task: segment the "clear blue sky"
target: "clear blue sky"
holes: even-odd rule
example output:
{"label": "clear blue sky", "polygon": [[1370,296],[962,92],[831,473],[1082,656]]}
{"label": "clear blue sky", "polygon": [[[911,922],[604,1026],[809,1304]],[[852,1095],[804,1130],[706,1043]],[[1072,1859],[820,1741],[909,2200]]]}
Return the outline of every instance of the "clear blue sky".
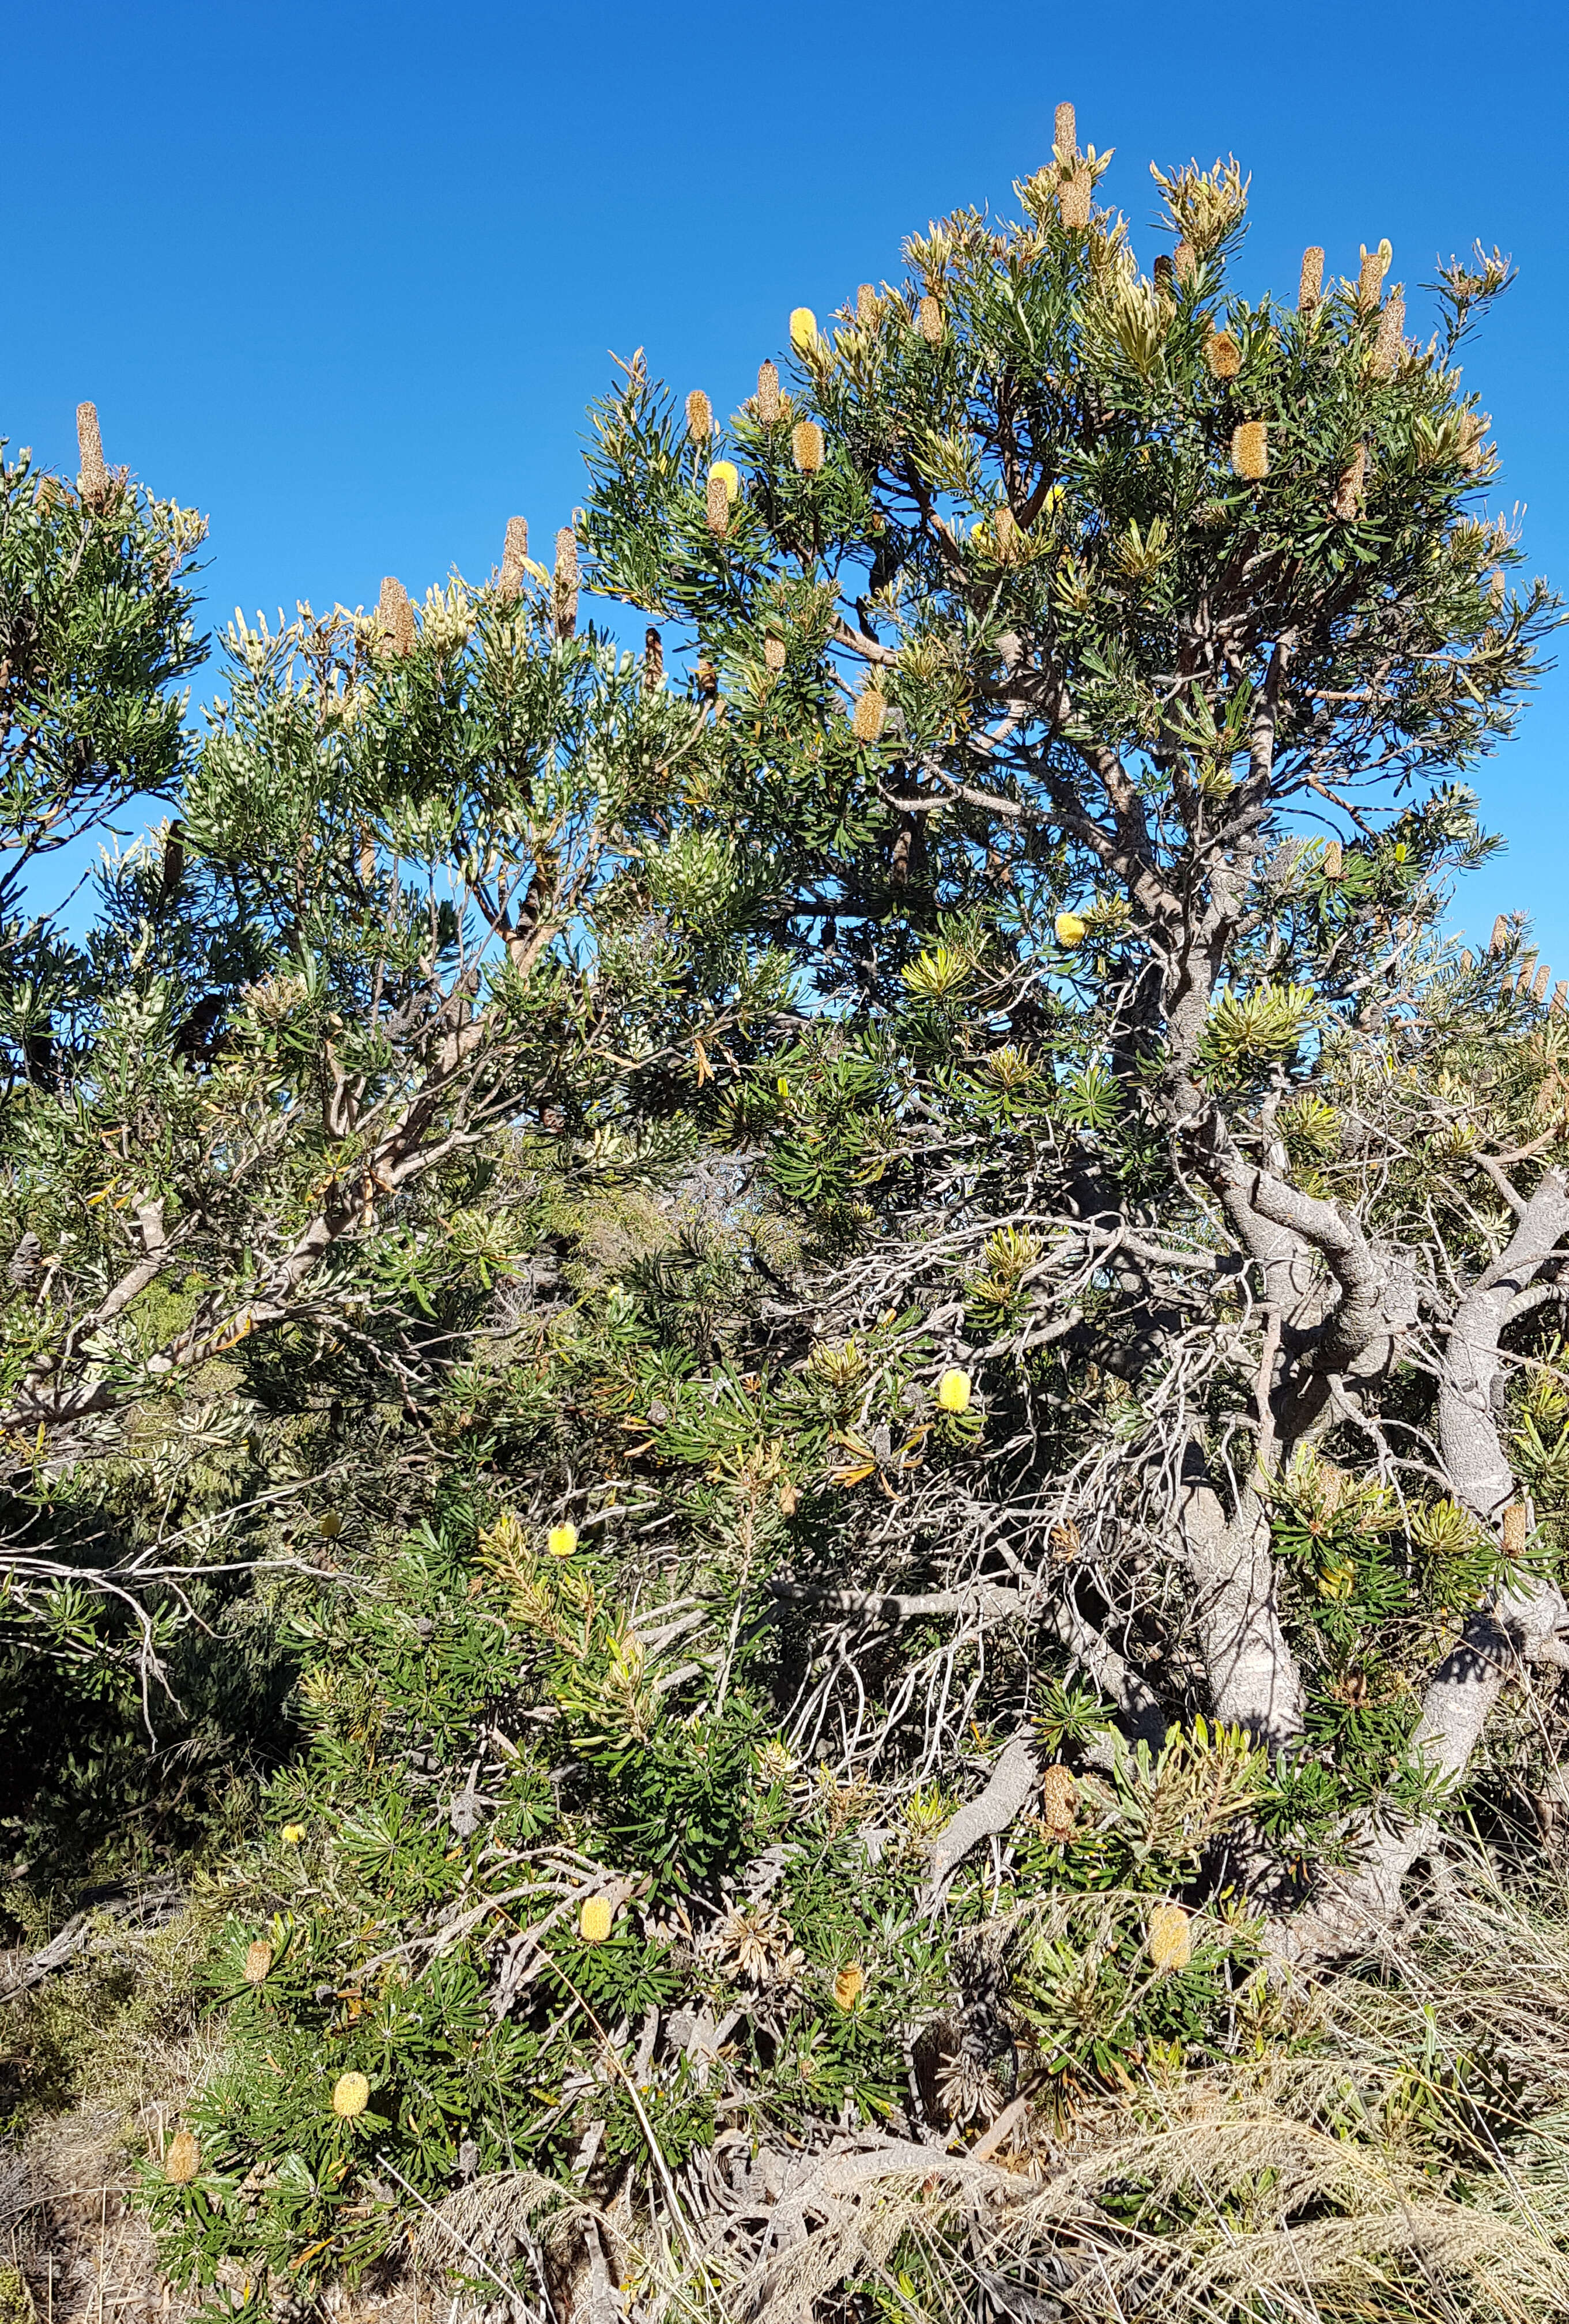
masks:
{"label": "clear blue sky", "polygon": [[[1469,360],[1505,457],[1496,505],[1525,501],[1527,564],[1569,589],[1569,238],[1563,225],[1569,7],[1544,5],[448,5],[24,0],[0,24],[5,301],[0,316],[0,433],[74,469],[74,405],[98,402],[108,457],[212,515],[209,611],[372,601],[385,571],[420,590],[449,570],[487,571],[513,512],[543,543],[579,500],[583,407],[608,381],[608,353],[645,346],[654,371],[734,409],[799,302],[826,314],[862,280],[898,276],[900,236],[963,201],[1010,207],[1011,181],[1048,156],[1056,100],[1075,99],[1082,140],[1118,150],[1106,188],[1149,254],[1148,163],[1235,152],[1254,180],[1245,288],[1293,290],[1302,244],[1324,243],[1334,272],[1387,234],[1407,290],[1479,235],[1514,253],[1522,279]],[[1553,676],[1483,783],[1485,808],[1511,846],[1465,893],[1459,918],[1474,931],[1502,907],[1528,908],[1555,973],[1569,975],[1569,669]]]}

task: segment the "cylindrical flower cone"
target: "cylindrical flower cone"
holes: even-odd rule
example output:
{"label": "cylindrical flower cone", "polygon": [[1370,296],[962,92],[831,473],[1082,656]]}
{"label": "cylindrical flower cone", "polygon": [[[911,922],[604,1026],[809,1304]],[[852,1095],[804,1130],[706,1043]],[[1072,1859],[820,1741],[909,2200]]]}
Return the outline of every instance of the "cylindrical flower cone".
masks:
{"label": "cylindrical flower cone", "polygon": [[776,675],[784,669],[787,658],[787,648],[783,639],[771,635],[765,638],[763,650],[765,667]]}
{"label": "cylindrical flower cone", "polygon": [[865,1976],[863,1969],[858,1964],[849,1964],[839,1970],[835,1978],[833,1995],[835,2006],[843,2012],[847,2012],[854,2007],[864,1990]]}
{"label": "cylindrical flower cone", "polygon": [[934,346],[939,343],[943,335],[943,320],[940,304],[937,298],[928,293],[920,298],[917,312],[917,328],[921,338],[928,345]]}
{"label": "cylindrical flower cone", "polygon": [[1241,422],[1233,431],[1232,441],[1232,464],[1235,473],[1245,479],[1255,481],[1264,478],[1269,473],[1267,423],[1261,420]]}
{"label": "cylindrical flower cone", "polygon": [[1381,250],[1369,252],[1364,249],[1361,255],[1357,289],[1357,304],[1363,313],[1371,314],[1378,308],[1380,300],[1385,269]]}
{"label": "cylindrical flower cone", "polygon": [[1502,1546],[1507,1555],[1518,1558],[1525,1554],[1529,1530],[1529,1515],[1525,1502],[1514,1502],[1504,1510],[1502,1524]]}
{"label": "cylindrical flower cone", "polygon": [[1339,476],[1334,501],[1334,514],[1342,521],[1353,521],[1361,514],[1367,461],[1366,446],[1359,446]]}
{"label": "cylindrical flower cone", "polygon": [[1004,503],[997,509],[992,524],[993,540],[998,562],[1010,565],[1017,560],[1021,551],[1022,540],[1019,525],[1010,506]]}
{"label": "cylindrical flower cone", "polygon": [[658,692],[662,686],[664,665],[662,641],[660,631],[651,623],[645,631],[645,646],[643,673],[643,685],[645,692]]}
{"label": "cylindrical flower cone", "polygon": [[1211,334],[1206,346],[1206,360],[1211,374],[1219,380],[1227,381],[1236,378],[1241,365],[1241,349],[1236,339],[1227,332],[1215,331]]}
{"label": "cylindrical flower cone", "polygon": [[559,529],[557,535],[553,589],[557,632],[559,638],[569,638],[575,633],[578,593],[578,559],[575,532],[571,527]]}
{"label": "cylindrical flower cone", "polygon": [[856,315],[858,323],[863,327],[869,325],[875,318],[878,299],[873,286],[869,283],[863,283],[858,287],[856,300]]}
{"label": "cylindrical flower cone", "polygon": [[499,583],[500,595],[508,602],[515,600],[520,593],[528,550],[528,529],[526,520],[519,515],[509,519],[506,526]]}
{"label": "cylindrical flower cone", "polygon": [[1076,1820],[1077,1787],[1071,1770],[1059,1764],[1047,1767],[1042,1777],[1041,1793],[1041,1817],[1050,1837],[1060,1841],[1070,1838],[1075,1831]]}
{"label": "cylindrical flower cone", "polygon": [[95,404],[85,401],[77,407],[77,428],[80,464],[78,489],[83,503],[96,507],[100,506],[108,495],[111,481],[103,451],[99,424]]}
{"label": "cylindrical flower cone", "polygon": [[1075,109],[1073,103],[1065,101],[1056,105],[1054,123],[1054,152],[1060,160],[1070,161],[1076,159],[1077,150]]}
{"label": "cylindrical flower cone", "polygon": [[721,540],[725,538],[729,530],[730,496],[724,478],[714,470],[707,476],[706,490],[706,507],[707,526],[711,534]]}
{"label": "cylindrical flower cone", "polygon": [[1372,359],[1372,369],[1377,377],[1387,380],[1394,374],[1404,349],[1405,305],[1400,290],[1397,287],[1384,304]]}
{"label": "cylindrical flower cone", "polygon": [[853,732],[857,742],[868,744],[875,743],[881,737],[886,722],[887,706],[885,697],[874,687],[868,687],[856,699],[852,721]]}
{"label": "cylindrical flower cone", "polygon": [[1338,881],[1342,876],[1343,862],[1343,845],[1337,838],[1330,841],[1326,846],[1322,862],[1323,873],[1326,880]]}
{"label": "cylindrical flower cone", "polygon": [[401,584],[395,576],[384,576],[378,603],[378,641],[380,652],[387,658],[405,658],[415,650],[416,632],[412,606]]}
{"label": "cylindrical flower cone", "polygon": [[1533,990],[1533,997],[1538,1005],[1546,1001],[1552,982],[1550,968],[1544,964],[1537,973]]}
{"label": "cylindrical flower cone", "polygon": [[260,1985],[270,1973],[273,1959],[273,1949],[268,1941],[263,1939],[255,1939],[248,1946],[244,1967],[245,1980],[253,1985]]}
{"label": "cylindrical flower cone", "polygon": [[780,382],[778,369],[771,361],[763,361],[759,369],[756,401],[757,414],[764,425],[771,426],[780,417]]}
{"label": "cylindrical flower cone", "polygon": [[1082,231],[1089,226],[1093,192],[1093,180],[1088,170],[1079,169],[1062,181],[1058,189],[1058,208],[1064,227],[1072,231]]}
{"label": "cylindrical flower cone", "polygon": [[1498,955],[1504,951],[1508,944],[1509,933],[1509,923],[1506,916],[1500,914],[1496,917],[1491,934],[1489,949],[1491,954]]}
{"label": "cylindrical flower cone", "polygon": [[713,418],[711,402],[706,392],[700,389],[693,389],[686,399],[686,415],[688,432],[697,441],[706,441],[712,432]]}
{"label": "cylindrical flower cone", "polygon": [[1153,1966],[1159,1971],[1180,1970],[1188,1967],[1192,1955],[1190,1916],[1179,1904],[1165,1904],[1155,1907],[1150,1915],[1149,1929],[1149,1949]]}
{"label": "cylindrical flower cone", "polygon": [[822,469],[826,456],[826,445],[822,429],[817,422],[802,420],[796,423],[791,431],[791,447],[793,459],[798,471],[805,475],[815,475]]}
{"label": "cylindrical flower cone", "polygon": [[1298,309],[1304,314],[1311,312],[1319,303],[1322,289],[1324,253],[1321,246],[1309,246],[1304,251],[1299,277]]}
{"label": "cylindrical flower cone", "polygon": [[586,1898],[579,1912],[579,1934],[584,1942],[597,1944],[605,1941],[610,1935],[613,1923],[613,1909],[609,1899],[604,1894]]}
{"label": "cylindrical flower cone", "polygon": [[173,2185],[189,2185],[198,2176],[200,2165],[200,2151],[198,2140],[189,2129],[182,2128],[171,2138],[164,2158],[163,2174],[167,2182]]}
{"label": "cylindrical flower cone", "polygon": [[1157,294],[1165,299],[1175,299],[1176,284],[1175,272],[1171,256],[1165,253],[1156,255],[1152,269],[1152,282]]}
{"label": "cylindrical flower cone", "polygon": [[1183,238],[1176,244],[1172,260],[1174,272],[1178,281],[1186,286],[1190,286],[1197,276],[1198,262],[1191,245]]}
{"label": "cylindrical flower cone", "polygon": [[969,1373],[959,1367],[950,1367],[940,1376],[937,1389],[937,1401],[940,1409],[946,1413],[955,1416],[962,1415],[967,1411],[972,1399],[972,1381]]}
{"label": "cylindrical flower cone", "polygon": [[357,2070],[349,2070],[338,2076],[334,2087],[331,2102],[333,2112],[342,2119],[355,2119],[364,2114],[369,2103],[370,2085],[365,2074]]}
{"label": "cylindrical flower cone", "polygon": [[805,306],[792,310],[789,320],[789,338],[798,353],[808,358],[817,352],[819,337],[817,318],[813,310]]}

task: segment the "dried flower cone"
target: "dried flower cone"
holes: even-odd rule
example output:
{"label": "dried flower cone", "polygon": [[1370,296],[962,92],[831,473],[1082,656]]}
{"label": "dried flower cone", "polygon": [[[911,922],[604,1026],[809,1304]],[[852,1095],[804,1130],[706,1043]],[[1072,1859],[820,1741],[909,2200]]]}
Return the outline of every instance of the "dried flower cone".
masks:
{"label": "dried flower cone", "polygon": [[856,318],[858,323],[863,327],[869,324],[876,318],[877,298],[873,285],[863,282],[858,288],[856,297]]}
{"label": "dried flower cone", "polygon": [[916,324],[918,334],[928,345],[936,346],[944,335],[941,306],[936,297],[927,293],[919,300],[917,312]]}
{"label": "dried flower cone", "polygon": [[826,454],[825,438],[821,429],[815,421],[802,420],[796,423],[791,432],[792,456],[798,471],[805,475],[815,475],[823,468]]}
{"label": "dried flower cone", "polygon": [[1504,1509],[1502,1523],[1502,1545],[1506,1554],[1517,1558],[1524,1554],[1527,1545],[1529,1529],[1528,1511],[1524,1502],[1515,1502]]}
{"label": "dried flower cone", "polygon": [[1054,152],[1061,160],[1070,161],[1076,159],[1077,151],[1075,110],[1073,103],[1065,101],[1056,106],[1054,125]]}
{"label": "dried flower cone", "polygon": [[1195,279],[1197,272],[1197,260],[1191,246],[1185,239],[1178,242],[1172,255],[1173,271],[1177,281],[1185,286],[1190,286]]}
{"label": "dried flower cone", "polygon": [[1367,461],[1366,447],[1360,445],[1338,478],[1334,502],[1334,514],[1340,519],[1351,521],[1361,514]]}
{"label": "dried flower cone", "polygon": [[1384,304],[1372,358],[1372,369],[1377,377],[1387,380],[1394,374],[1404,349],[1405,306],[1400,290],[1398,286]]}
{"label": "dried flower cone", "polygon": [[1192,1957],[1190,1916],[1182,1906],[1168,1904],[1155,1907],[1150,1915],[1149,1930],[1149,1950],[1153,1965],[1158,1971],[1179,1970],[1187,1968]]}
{"label": "dried flower cone", "polygon": [[575,531],[569,527],[559,529],[556,536],[553,587],[557,632],[560,638],[569,638],[575,633],[578,593],[578,559]]}
{"label": "dried flower cone", "polygon": [[856,700],[852,721],[853,733],[856,741],[867,744],[875,743],[881,737],[886,722],[887,704],[883,695],[870,686]]}
{"label": "dried flower cone", "polygon": [[77,407],[77,428],[80,465],[78,489],[83,503],[96,507],[101,507],[110,493],[111,480],[103,452],[99,424],[95,404],[85,401]]}
{"label": "dried flower cone", "polygon": [[643,687],[646,692],[659,691],[663,683],[664,661],[661,635],[657,627],[651,625],[645,630],[645,647],[643,674]]}
{"label": "dried flower cone", "polygon": [[1554,986],[1552,1008],[1555,1013],[1562,1014],[1569,1013],[1569,981],[1561,981]]}
{"label": "dried flower cone", "polygon": [[784,640],[770,634],[764,641],[764,661],[767,669],[776,674],[782,672],[785,667],[787,657],[787,649]]}
{"label": "dried flower cone", "polygon": [[167,2182],[175,2185],[189,2185],[198,2177],[200,2165],[200,2151],[198,2140],[189,2129],[180,2129],[171,2140],[164,2160],[164,2176]]}
{"label": "dried flower cone", "polygon": [[1472,472],[1481,465],[1483,453],[1483,438],[1490,421],[1490,414],[1472,413],[1466,416],[1459,456],[1461,467]]}
{"label": "dried flower cone", "polygon": [[383,581],[378,605],[378,648],[385,658],[405,658],[415,650],[416,634],[413,611],[406,591],[396,576],[385,576]]}
{"label": "dried flower cone", "polygon": [[507,602],[515,601],[520,594],[528,551],[528,529],[526,520],[519,515],[509,519],[506,528],[499,581],[500,595]]}
{"label": "dried flower cone", "polygon": [[1050,1837],[1057,1840],[1066,1840],[1075,1830],[1077,1789],[1072,1772],[1061,1764],[1049,1766],[1044,1772],[1041,1787],[1041,1819]]}
{"label": "dried flower cone", "polygon": [[1264,478],[1269,473],[1267,422],[1260,420],[1241,422],[1233,431],[1231,448],[1232,465],[1236,474],[1245,479],[1256,481]]}
{"label": "dried flower cone", "polygon": [[1080,169],[1063,180],[1058,189],[1058,205],[1063,226],[1071,231],[1083,231],[1089,226],[1092,204],[1093,182],[1089,171]]}
{"label": "dried flower cone", "polygon": [[1299,277],[1298,307],[1300,313],[1308,314],[1318,305],[1321,296],[1325,251],[1320,246],[1309,246],[1304,251]]}
{"label": "dried flower cone", "polygon": [[706,392],[700,389],[693,389],[686,399],[686,415],[688,432],[697,441],[706,441],[712,432],[713,418],[711,402]]}
{"label": "dried flower cone", "polygon": [[1357,290],[1357,303],[1361,311],[1370,314],[1378,308],[1381,297],[1384,266],[1381,251],[1368,252],[1364,250],[1361,256]]}
{"label": "dried flower cone", "polygon": [[756,401],[758,415],[764,425],[772,426],[780,417],[780,379],[777,368],[771,361],[763,361],[759,369]]}
{"label": "dried flower cone", "polygon": [[1548,966],[1543,965],[1537,973],[1533,990],[1533,997],[1539,1005],[1546,1001],[1552,982],[1551,972]]}
{"label": "dried flower cone", "polygon": [[707,527],[711,534],[721,540],[726,537],[729,528],[730,499],[724,476],[711,472],[707,478],[706,491],[706,508]]}
{"label": "dried flower cone", "polygon": [[1500,914],[1495,919],[1489,947],[1490,954],[1496,956],[1505,951],[1509,939],[1509,930],[1506,916]]}
{"label": "dried flower cone", "polygon": [[356,2070],[350,2070],[340,2075],[335,2083],[332,2098],[333,2112],[343,2119],[354,2119],[364,2114],[369,2103],[370,2086],[365,2074]]}
{"label": "dried flower cone", "polygon": [[[357,861],[358,874],[362,884],[367,888],[374,882],[376,868],[376,856],[374,838],[369,827],[362,825],[359,835]],[[285,1839],[295,1827],[285,1827]]]}
{"label": "dried flower cone", "polygon": [[1322,868],[1324,878],[1331,881],[1338,881],[1342,875],[1343,865],[1343,854],[1342,844],[1337,838],[1330,841],[1326,846],[1322,862]]}
{"label": "dried flower cone", "polygon": [[849,2011],[860,1997],[865,1987],[865,1978],[863,1969],[858,1964],[849,1964],[835,1975],[833,1990],[835,2004],[842,2011]]}
{"label": "dried flower cone", "polygon": [[1154,260],[1152,270],[1153,287],[1158,296],[1168,299],[1175,299],[1176,290],[1175,271],[1171,256],[1168,254],[1159,254]]}
{"label": "dried flower cone", "polygon": [[258,1939],[252,1941],[248,1947],[244,1966],[245,1981],[257,1986],[265,1979],[271,1969],[273,1959],[272,1946],[265,1940]]}
{"label": "dried flower cone", "polygon": [[1241,349],[1236,339],[1229,333],[1217,331],[1211,334],[1206,346],[1206,361],[1212,375],[1219,380],[1227,381],[1236,378],[1241,367]]}
{"label": "dried flower cone", "polygon": [[1016,561],[1022,550],[1022,536],[1011,508],[1005,503],[997,510],[992,525],[993,540],[998,561],[1006,565]]}

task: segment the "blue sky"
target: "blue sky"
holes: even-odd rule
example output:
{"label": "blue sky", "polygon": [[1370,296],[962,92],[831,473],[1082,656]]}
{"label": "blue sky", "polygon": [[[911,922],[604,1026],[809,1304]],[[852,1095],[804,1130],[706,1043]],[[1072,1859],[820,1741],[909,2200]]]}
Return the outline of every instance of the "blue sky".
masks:
{"label": "blue sky", "polygon": [[[270,0],[268,5],[32,0],[0,29],[6,122],[0,167],[7,286],[0,322],[0,433],[74,469],[74,405],[98,402],[107,456],[212,515],[209,612],[371,601],[387,571],[418,592],[449,570],[488,571],[513,512],[544,544],[580,499],[583,409],[610,378],[609,353],[645,346],[653,371],[734,409],[799,302],[827,314],[861,280],[899,275],[901,235],[962,201],[1010,208],[1011,182],[1048,157],[1056,100],[1076,102],[1081,140],[1118,151],[1104,192],[1127,210],[1146,260],[1153,205],[1146,165],[1235,152],[1254,181],[1242,288],[1292,290],[1303,244],[1324,243],[1332,272],[1353,271],[1360,244],[1389,235],[1417,328],[1434,260],[1481,238],[1513,252],[1522,279],[1468,359],[1505,459],[1495,507],[1524,501],[1527,566],[1569,587],[1569,431],[1564,420],[1569,250],[1561,218],[1569,11],[1562,5],[1119,6],[747,5],[600,7]],[[1483,774],[1484,811],[1511,844],[1464,892],[1457,918],[1483,933],[1499,908],[1529,909],[1555,973],[1569,975],[1569,669],[1549,677],[1514,743]]]}

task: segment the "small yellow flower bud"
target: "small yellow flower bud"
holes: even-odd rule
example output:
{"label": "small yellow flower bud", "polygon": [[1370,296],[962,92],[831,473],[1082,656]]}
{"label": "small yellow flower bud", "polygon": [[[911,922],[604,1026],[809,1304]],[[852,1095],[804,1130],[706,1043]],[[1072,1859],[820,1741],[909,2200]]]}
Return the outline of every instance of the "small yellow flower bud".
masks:
{"label": "small yellow flower bud", "polygon": [[1156,1906],[1150,1915],[1149,1929],[1149,1945],[1151,1960],[1158,1970],[1180,1969],[1188,1967],[1192,1955],[1190,1916],[1181,1905],[1167,1904]]}
{"label": "small yellow flower bud", "polygon": [[1264,478],[1269,471],[1267,423],[1261,420],[1241,422],[1234,430],[1232,438],[1232,464],[1235,473],[1245,479],[1256,481]]}
{"label": "small yellow flower bud", "polygon": [[200,2166],[199,2143],[189,2130],[181,2128],[171,2140],[164,2160],[164,2176],[167,2182],[175,2185],[188,2185],[197,2178]]}
{"label": "small yellow flower bud", "polygon": [[334,2113],[343,2119],[354,2119],[364,2114],[369,2103],[370,2085],[365,2074],[356,2070],[349,2070],[340,2075],[335,2083],[331,2101]]}
{"label": "small yellow flower bud", "polygon": [[853,2008],[864,1990],[866,1981],[863,1969],[858,1964],[850,1964],[839,1970],[834,1980],[833,1996],[836,2007],[845,2013]]}
{"label": "small yellow flower bud", "polygon": [[710,400],[702,389],[695,389],[688,393],[686,401],[686,413],[688,431],[695,440],[706,441],[712,432],[713,418]]}
{"label": "small yellow flower bud", "polygon": [[853,715],[852,727],[855,741],[869,744],[876,742],[882,733],[887,716],[887,704],[883,695],[870,685],[856,700]]}
{"label": "small yellow flower bud", "polygon": [[293,1822],[285,1825],[281,1830],[281,1838],[283,1844],[290,1847],[297,1847],[302,1843],[306,1836],[306,1828],[302,1823]]}
{"label": "small yellow flower bud", "polygon": [[1080,915],[1069,910],[1063,910],[1055,917],[1054,931],[1057,943],[1064,947],[1070,949],[1079,945],[1088,932],[1088,922]]}
{"label": "small yellow flower bud", "polygon": [[568,1557],[576,1551],[579,1538],[577,1527],[570,1520],[562,1520],[550,1528],[547,1536],[547,1546],[550,1555],[559,1558]]}
{"label": "small yellow flower bud", "polygon": [[812,475],[819,472],[825,465],[826,448],[822,429],[815,421],[802,420],[796,423],[791,432],[792,455],[796,467],[802,474]]}
{"label": "small yellow flower bud", "polygon": [[244,1967],[244,1976],[246,1982],[258,1986],[267,1978],[272,1964],[273,1953],[272,1945],[266,1940],[258,1939],[253,1941],[248,1946]]}
{"label": "small yellow flower bud", "polygon": [[818,328],[815,311],[804,306],[792,310],[789,320],[789,337],[792,345],[799,354],[809,356],[817,351],[818,344]]}
{"label": "small yellow flower bud", "polygon": [[944,1371],[937,1383],[937,1398],[939,1408],[946,1413],[956,1416],[967,1412],[972,1397],[972,1381],[969,1374],[960,1368],[952,1367]]}
{"label": "small yellow flower bud", "polygon": [[602,1894],[586,1899],[581,1908],[579,1919],[579,1933],[583,1941],[593,1944],[602,1943],[610,1936],[613,1921],[613,1911],[610,1899]]}

